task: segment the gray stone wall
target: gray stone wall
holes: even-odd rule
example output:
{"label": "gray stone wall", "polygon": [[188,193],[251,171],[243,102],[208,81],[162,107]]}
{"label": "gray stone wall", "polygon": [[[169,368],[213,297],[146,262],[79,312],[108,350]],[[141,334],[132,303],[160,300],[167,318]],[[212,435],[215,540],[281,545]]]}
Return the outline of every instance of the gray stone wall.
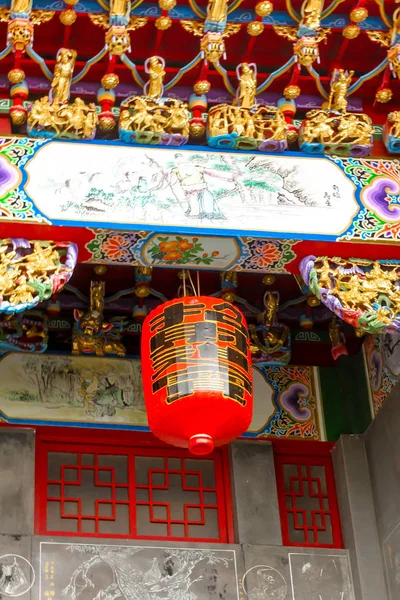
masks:
{"label": "gray stone wall", "polygon": [[88,538],[40,537],[34,536],[34,432],[26,429],[20,430],[3,427],[0,433],[0,599],[19,597],[23,600],[152,600],[290,600],[359,600],[354,595],[347,550],[286,548],[281,545],[278,508],[272,448],[268,443],[235,443],[231,448],[237,544],[217,545],[170,543],[161,540],[147,541]]}
{"label": "gray stone wall", "polygon": [[372,486],[380,545],[382,550],[389,598],[395,600],[400,599],[400,385],[396,386],[365,434],[365,441]]}

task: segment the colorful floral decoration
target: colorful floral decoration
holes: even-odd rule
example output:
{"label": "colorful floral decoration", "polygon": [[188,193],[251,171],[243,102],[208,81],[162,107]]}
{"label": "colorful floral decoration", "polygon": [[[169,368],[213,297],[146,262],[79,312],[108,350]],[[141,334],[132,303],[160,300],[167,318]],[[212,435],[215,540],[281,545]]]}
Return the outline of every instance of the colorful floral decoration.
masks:
{"label": "colorful floral decoration", "polygon": [[133,258],[133,250],[138,240],[142,239],[140,233],[134,232],[124,232],[122,233],[109,230],[94,230],[95,236],[86,246],[87,250],[91,253],[93,261],[97,262],[130,264],[134,262]]}
{"label": "colorful floral decoration", "polygon": [[372,405],[374,416],[378,413],[387,398],[394,387],[400,380],[400,335],[394,335],[386,334],[381,336],[375,335],[370,335],[365,338],[364,347],[366,366],[370,387]]}
{"label": "colorful floral decoration", "polygon": [[340,166],[346,175],[350,177],[359,192],[362,207],[359,213],[355,217],[351,226],[340,239],[344,241],[355,240],[382,240],[387,241],[400,239],[400,166],[397,160],[375,159],[361,159],[349,158],[345,159],[333,158],[334,162]]}
{"label": "colorful floral decoration", "polygon": [[315,388],[313,367],[292,366],[280,367],[263,367],[256,365],[259,370],[273,390],[273,396],[272,400],[276,410],[264,426],[261,431],[247,433],[244,437],[261,438],[267,438],[273,436],[291,438],[300,438],[314,440],[322,439],[319,425],[318,410],[318,405]]}
{"label": "colorful floral decoration", "polygon": [[221,239],[215,238],[210,249],[209,238],[191,236],[161,235],[145,232],[118,232],[110,230],[92,229],[95,237],[85,245],[91,256],[90,261],[96,262],[160,266],[175,266],[186,265],[192,267],[205,267],[218,269],[225,268],[233,268],[237,270],[250,271],[259,270],[278,273],[287,272],[286,266],[297,257],[292,247],[300,240],[279,240],[273,239],[263,240],[244,237],[233,238],[238,255],[227,256],[225,245],[221,245]]}
{"label": "colorful floral decoration", "polygon": [[198,237],[188,238],[183,238],[179,236],[157,236],[148,252],[152,257],[152,264],[157,265],[157,264],[184,265],[191,263],[197,265],[211,265],[219,255],[219,251],[213,251],[210,255],[205,251]]}
{"label": "colorful floral decoration", "polygon": [[5,219],[12,219],[22,221],[48,222],[48,220],[38,214],[32,202],[27,196],[21,187],[17,188],[18,184],[23,176],[23,168],[27,161],[33,156],[35,152],[44,142],[44,140],[34,140],[26,138],[0,138],[0,179],[1,183],[0,204],[0,218]]}
{"label": "colorful floral decoration", "polygon": [[373,261],[362,259],[348,259],[308,256],[300,262],[300,270],[304,280],[314,294],[333,312],[342,319],[358,330],[368,333],[400,333],[400,261]]}
{"label": "colorful floral decoration", "polygon": [[240,265],[240,270],[262,270],[279,273],[286,270],[285,266],[297,257],[293,250],[293,246],[300,241],[296,240],[264,240],[249,238],[242,238],[249,250],[247,258]]}
{"label": "colorful floral decoration", "polygon": [[78,250],[76,244],[64,242],[38,241],[31,242],[23,239],[3,239],[0,243],[0,311],[9,314],[18,313],[32,308],[41,302],[48,299],[60,290],[70,278],[72,274],[77,261]]}

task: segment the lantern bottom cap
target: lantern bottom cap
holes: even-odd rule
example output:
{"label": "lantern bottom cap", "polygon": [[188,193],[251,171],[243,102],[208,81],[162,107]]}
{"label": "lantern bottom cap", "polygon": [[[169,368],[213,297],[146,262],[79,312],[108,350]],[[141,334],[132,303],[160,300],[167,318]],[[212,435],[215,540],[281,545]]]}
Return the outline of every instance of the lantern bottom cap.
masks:
{"label": "lantern bottom cap", "polygon": [[214,449],[214,442],[210,435],[204,434],[197,434],[192,436],[189,440],[189,451],[196,455],[205,455],[211,453]]}

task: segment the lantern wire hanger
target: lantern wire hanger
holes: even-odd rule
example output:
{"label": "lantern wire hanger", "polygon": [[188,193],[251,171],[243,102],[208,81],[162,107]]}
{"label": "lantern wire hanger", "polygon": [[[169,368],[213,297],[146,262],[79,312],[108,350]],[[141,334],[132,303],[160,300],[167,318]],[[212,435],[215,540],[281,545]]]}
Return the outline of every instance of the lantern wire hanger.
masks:
{"label": "lantern wire hanger", "polygon": [[[182,284],[178,287],[178,296],[180,296],[183,290],[183,296],[193,295],[194,296],[200,296],[200,279],[198,270],[197,272],[197,291],[189,270],[183,270],[179,272],[178,277],[182,280]],[[187,280],[189,280],[189,285],[186,284]],[[190,291],[191,288],[191,293]]]}

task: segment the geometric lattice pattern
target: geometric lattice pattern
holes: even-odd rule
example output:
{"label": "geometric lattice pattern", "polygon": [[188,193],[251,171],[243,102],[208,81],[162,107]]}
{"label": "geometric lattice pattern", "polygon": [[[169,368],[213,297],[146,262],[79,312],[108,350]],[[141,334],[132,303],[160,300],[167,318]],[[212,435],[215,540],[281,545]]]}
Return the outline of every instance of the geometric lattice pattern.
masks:
{"label": "geometric lattice pattern", "polygon": [[[136,457],[136,506],[143,509],[139,528],[148,534],[165,529],[168,536],[191,538],[196,537],[207,526],[215,529],[218,506],[213,464],[207,460],[202,461],[184,458],[168,458],[156,459],[159,464],[158,468],[146,468],[146,457]],[[144,469],[144,477],[140,477]]]}
{"label": "geometric lattice pattern", "polygon": [[280,455],[279,450],[275,447],[275,462],[283,541],[284,545],[299,546],[330,547],[338,548],[342,547],[340,524],[331,456],[300,456]]}
{"label": "geometric lattice pattern", "polygon": [[223,542],[232,542],[230,501],[226,494],[230,484],[226,479],[228,467],[225,455],[222,451],[217,451],[205,459],[196,459],[186,451],[176,449],[133,446],[129,447],[113,445],[86,444],[51,442],[45,441],[39,435],[37,445],[36,514],[36,530],[37,534],[144,539],[160,539]]}

